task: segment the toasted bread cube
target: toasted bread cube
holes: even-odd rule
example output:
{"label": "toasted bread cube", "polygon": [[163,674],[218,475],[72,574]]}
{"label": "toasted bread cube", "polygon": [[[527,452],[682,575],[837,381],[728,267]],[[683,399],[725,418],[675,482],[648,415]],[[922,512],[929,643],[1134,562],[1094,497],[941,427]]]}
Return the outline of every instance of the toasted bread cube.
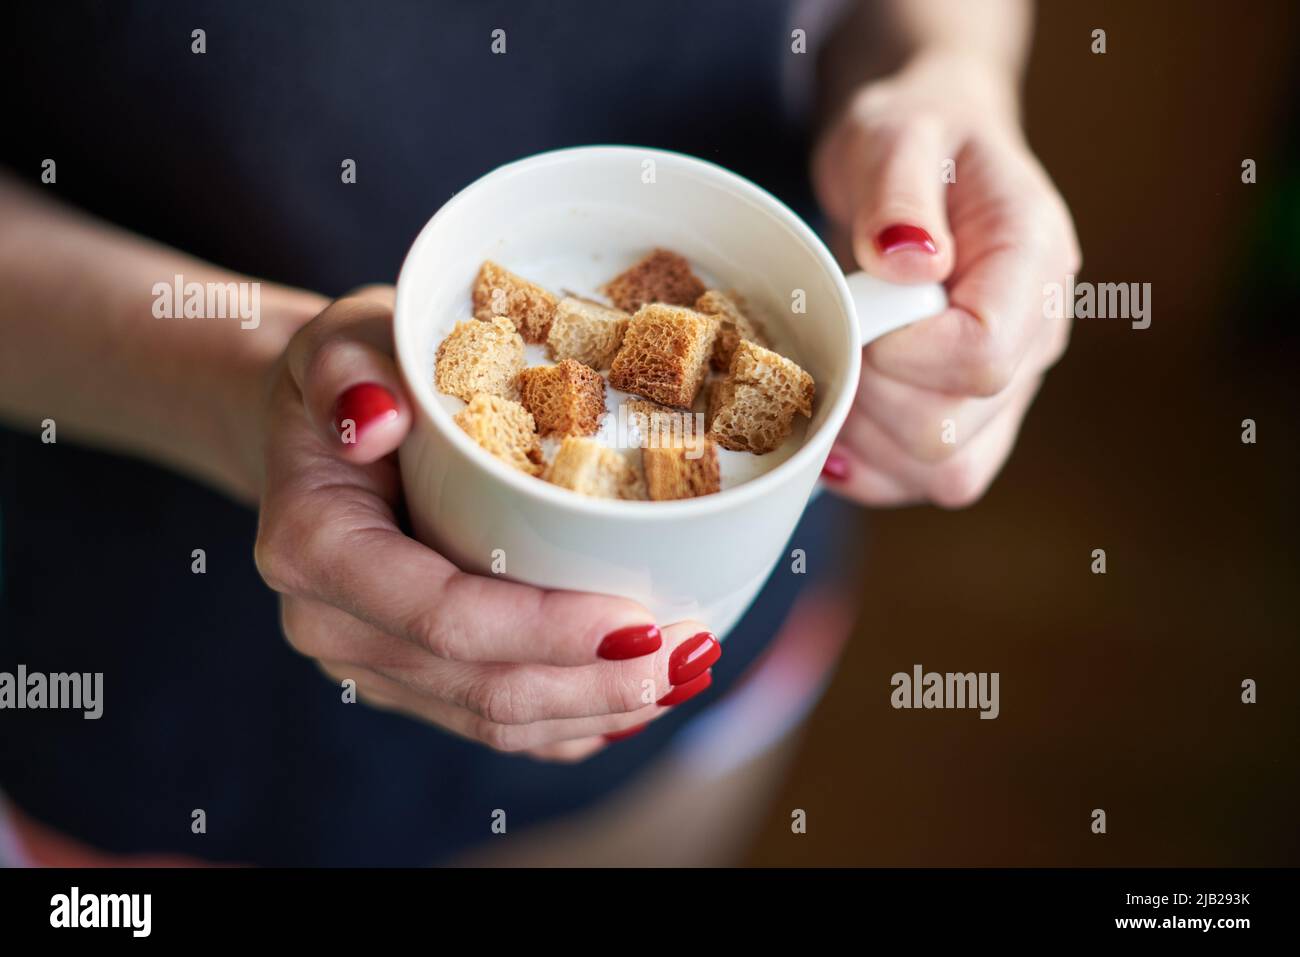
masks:
{"label": "toasted bread cube", "polygon": [[680,255],[664,249],[656,249],[647,256],[606,284],[603,290],[619,309],[632,313],[651,302],[690,307],[706,291],[706,287],[692,272],[689,262]]}
{"label": "toasted bread cube", "polygon": [[715,381],[710,398],[708,436],[723,447],[730,450],[764,454],[777,448],[792,431],[794,408],[773,400],[753,384],[737,384],[730,379]]}
{"label": "toasted bread cube", "polygon": [[478,444],[492,455],[525,473],[535,476],[541,474],[543,458],[532,415],[519,403],[494,395],[481,393],[473,396],[468,405],[454,416],[454,421]]}
{"label": "toasted bread cube", "polygon": [[719,411],[726,405],[732,401],[735,387],[734,382],[728,378],[717,378],[708,384],[705,425],[711,432],[713,423]]}
{"label": "toasted bread cube", "polygon": [[558,303],[547,337],[548,353],[553,360],[573,359],[597,370],[608,369],[621,344],[630,320],[628,313],[575,297],[567,297]]}
{"label": "toasted bread cube", "polygon": [[602,376],[587,366],[573,359],[566,359],[556,365],[526,368],[518,374],[517,381],[522,403],[533,414],[541,435],[594,435],[605,410],[605,382]]}
{"label": "toasted bread cube", "polygon": [[713,369],[724,372],[728,370],[736,348],[741,340],[747,340],[766,347],[767,342],[761,328],[747,313],[747,306],[739,295],[733,292],[728,294],[717,290],[708,290],[693,304],[696,311],[717,316],[719,320],[718,330],[710,362]]}
{"label": "toasted bread cube", "polygon": [[642,497],[638,475],[625,456],[591,439],[568,436],[563,441],[544,477],[551,483],[591,497],[619,499],[636,499]]}
{"label": "toasted bread cube", "polygon": [[641,453],[647,491],[650,499],[658,501],[691,498],[720,492],[720,470],[716,445],[705,437],[699,444],[674,444],[643,447]]}
{"label": "toasted bread cube", "polygon": [[752,384],[774,399],[792,407],[806,418],[811,416],[815,387],[813,378],[793,361],[750,341],[743,340],[738,344],[730,369],[730,377],[738,384]]}
{"label": "toasted bread cube", "polygon": [[794,362],[743,339],[736,350],[728,378],[715,382],[710,389],[708,419],[709,436],[726,449],[764,454],[777,448],[791,432],[794,413],[810,416],[814,389],[813,379]]}
{"label": "toasted bread cube", "polygon": [[514,395],[514,379],[524,365],[524,342],[509,319],[496,316],[484,322],[476,321],[459,322],[437,348],[435,380],[439,391],[469,401],[475,394],[484,393],[508,398]]}
{"label": "toasted bread cube", "polygon": [[705,376],[716,333],[717,319],[689,309],[659,304],[645,305],[633,316],[622,344],[611,366],[609,381],[615,388],[642,396],[668,406],[690,408]]}
{"label": "toasted bread cube", "polygon": [[545,343],[557,306],[557,298],[545,289],[508,271],[495,262],[485,260],[478,274],[472,292],[473,313],[476,319],[489,320],[496,316],[506,316],[512,321],[527,342],[536,344]]}
{"label": "toasted bread cube", "polygon": [[703,442],[706,434],[705,417],[700,413],[669,408],[649,401],[632,399],[622,404],[627,424],[637,430],[640,446],[656,445],[697,444]]}

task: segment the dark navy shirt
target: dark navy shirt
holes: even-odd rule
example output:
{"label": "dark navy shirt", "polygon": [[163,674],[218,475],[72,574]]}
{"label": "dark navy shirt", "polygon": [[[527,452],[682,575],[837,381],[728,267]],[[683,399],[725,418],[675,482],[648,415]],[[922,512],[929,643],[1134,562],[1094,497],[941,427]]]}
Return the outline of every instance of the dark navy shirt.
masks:
{"label": "dark navy shirt", "polygon": [[[425,221],[454,192],[498,165],[541,150],[590,143],[632,143],[675,149],[709,158],[756,180],[807,213],[807,139],[792,91],[789,13],[781,0],[474,2],[159,3],[44,3],[6,7],[11,43],[0,69],[9,104],[3,159],[15,175],[36,183],[45,157],[58,163],[57,195],[107,219],[232,269],[334,295],[366,282],[393,281],[406,248]],[[508,807],[513,828],[579,808],[630,778],[705,701],[684,706],[648,731],[578,766],[548,766],[497,754],[406,718],[340,702],[340,691],[279,635],[276,598],[259,582],[251,558],[256,515],[194,483],[148,464],[14,432],[0,432],[0,670],[104,672],[104,717],[86,722],[79,712],[0,712],[0,789],[29,815],[105,850],[185,853],[217,860],[280,864],[415,864],[433,862],[487,837],[492,809]],[[728,642],[714,682],[723,691],[769,640],[792,600],[796,577],[778,574]],[[189,553],[199,546],[207,552],[207,574],[191,574]],[[207,835],[191,834],[191,811],[206,810]],[[340,182],[343,159],[357,161],[356,185]],[[491,53],[492,30],[505,29],[506,55]],[[195,29],[205,30],[206,53],[191,53]],[[801,545],[826,531],[808,526]],[[835,506],[820,504],[823,526]]]}

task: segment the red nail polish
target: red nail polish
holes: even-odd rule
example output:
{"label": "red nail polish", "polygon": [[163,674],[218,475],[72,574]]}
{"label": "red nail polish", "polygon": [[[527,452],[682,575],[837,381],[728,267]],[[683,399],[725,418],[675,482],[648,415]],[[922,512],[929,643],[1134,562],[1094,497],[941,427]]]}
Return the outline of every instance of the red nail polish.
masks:
{"label": "red nail polish", "polygon": [[648,722],[621,731],[608,733],[603,735],[604,739],[609,742],[617,742],[631,737],[641,732],[648,726]]}
{"label": "red nail polish", "polygon": [[846,480],[849,475],[849,460],[843,456],[836,454],[830,454],[823,466],[822,475],[829,479],[840,481]]}
{"label": "red nail polish", "polygon": [[598,656],[607,660],[622,660],[640,657],[653,653],[661,647],[662,641],[659,629],[652,624],[630,626],[616,630],[606,635],[599,645],[597,652]]}
{"label": "red nail polish", "polygon": [[671,653],[669,664],[669,681],[674,686],[683,685],[707,670],[721,658],[721,645],[712,633],[702,632],[684,642]]}
{"label": "red nail polish", "polygon": [[676,686],[670,692],[656,702],[659,706],[668,707],[680,704],[690,699],[707,689],[712,683],[711,671],[706,671],[687,682]]}
{"label": "red nail polish", "polygon": [[355,442],[366,429],[379,422],[394,419],[398,413],[397,401],[391,392],[376,383],[362,383],[349,388],[342,393],[335,404],[333,423],[336,432],[345,443],[349,441],[346,423],[350,420],[353,425],[350,434],[351,442]]}
{"label": "red nail polish", "polygon": [[876,237],[877,246],[880,252],[886,255],[904,249],[918,249],[930,254],[936,253],[937,248],[930,234],[922,228],[907,224],[896,224],[885,228]]}

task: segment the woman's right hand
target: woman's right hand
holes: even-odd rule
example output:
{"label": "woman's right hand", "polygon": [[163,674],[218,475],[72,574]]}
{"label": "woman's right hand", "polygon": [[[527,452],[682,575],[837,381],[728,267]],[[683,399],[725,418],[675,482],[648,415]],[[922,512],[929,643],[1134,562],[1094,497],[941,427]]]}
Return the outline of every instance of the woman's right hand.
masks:
{"label": "woman's right hand", "polygon": [[401,494],[395,451],[411,425],[411,411],[392,358],[392,289],[378,286],[336,301],[296,333],[272,374],[263,438],[265,470],[255,557],[261,575],[281,596],[282,624],[289,643],[336,680],[354,679],[359,696],[378,706],[404,712],[501,751],[522,751],[550,760],[580,760],[644,724],[707,687],[721,647],[703,625],[688,620],[658,630],[647,609],[625,598],[545,589],[467,573],[399,530],[394,514]]}

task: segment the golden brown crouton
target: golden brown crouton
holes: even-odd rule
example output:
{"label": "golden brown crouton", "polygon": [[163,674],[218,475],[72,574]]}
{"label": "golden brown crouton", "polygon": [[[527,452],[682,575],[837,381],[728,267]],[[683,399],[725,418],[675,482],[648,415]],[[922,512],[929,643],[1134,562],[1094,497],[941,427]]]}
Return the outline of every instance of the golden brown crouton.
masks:
{"label": "golden brown crouton", "polygon": [[567,297],[559,302],[547,338],[548,352],[553,360],[573,359],[597,370],[608,369],[622,341],[630,320],[628,313],[575,297]]}
{"label": "golden brown crouton", "polygon": [[718,378],[709,383],[708,387],[705,419],[706,427],[711,431],[713,422],[720,409],[730,402],[734,394],[734,382],[727,378]]}
{"label": "golden brown crouton", "polygon": [[473,396],[468,405],[454,416],[455,422],[486,451],[510,465],[530,475],[539,475],[541,471],[542,455],[532,415],[518,403],[498,396],[479,393]]}
{"label": "golden brown crouton", "polygon": [[624,402],[621,407],[628,425],[636,428],[641,446],[652,445],[697,444],[703,441],[705,436],[705,416],[691,411],[674,409],[644,400],[631,399]]}
{"label": "golden brown crouton", "polygon": [[694,274],[687,260],[680,255],[664,249],[655,249],[650,254],[609,282],[603,290],[619,309],[632,313],[647,304],[656,303],[683,306],[692,306],[707,288]]}
{"label": "golden brown crouton", "polygon": [[485,261],[478,274],[472,292],[473,313],[476,319],[489,320],[497,315],[509,317],[527,342],[538,344],[545,342],[557,305],[556,297],[547,290],[512,273],[492,261]]}
{"label": "golden brown crouton", "polygon": [[717,316],[719,320],[718,331],[710,361],[713,369],[720,371],[728,370],[736,348],[741,340],[748,340],[765,347],[767,343],[760,326],[748,316],[746,303],[735,293],[725,293],[715,290],[709,290],[699,297],[694,306],[696,311]]}
{"label": "golden brown crouton", "polygon": [[514,394],[513,380],[524,365],[524,342],[509,319],[497,317],[484,322],[477,321],[459,322],[437,349],[435,379],[439,391],[469,401],[476,392],[509,397]]}
{"label": "golden brown crouton", "polygon": [[643,497],[640,493],[640,482],[635,470],[625,457],[617,451],[604,447],[594,440],[570,436],[564,439],[544,477],[553,484],[593,497],[620,499],[634,499]]}
{"label": "golden brown crouton", "polygon": [[644,306],[634,315],[611,367],[609,382],[615,388],[651,399],[664,405],[686,408],[691,406],[704,376],[716,333],[717,319],[689,309],[658,304]]}
{"label": "golden brown crouton", "polygon": [[736,350],[728,378],[714,383],[710,390],[708,420],[709,435],[724,448],[761,454],[775,450],[790,433],[794,414],[811,415],[814,386],[812,378],[794,362],[743,339]]}
{"label": "golden brown crouton", "polygon": [[806,371],[789,359],[754,343],[742,340],[738,345],[730,369],[730,377],[738,384],[753,384],[773,398],[791,406],[805,417],[810,417],[815,390],[814,380]]}
{"label": "golden brown crouton", "polygon": [[565,359],[557,365],[532,367],[519,372],[517,381],[522,403],[533,415],[541,434],[590,435],[598,431],[600,418],[605,412],[605,381],[601,375],[574,359]]}
{"label": "golden brown crouton", "polygon": [[720,492],[720,468],[715,444],[706,438],[697,447],[683,444],[642,447],[642,459],[648,496],[653,500],[669,500],[695,497]]}

